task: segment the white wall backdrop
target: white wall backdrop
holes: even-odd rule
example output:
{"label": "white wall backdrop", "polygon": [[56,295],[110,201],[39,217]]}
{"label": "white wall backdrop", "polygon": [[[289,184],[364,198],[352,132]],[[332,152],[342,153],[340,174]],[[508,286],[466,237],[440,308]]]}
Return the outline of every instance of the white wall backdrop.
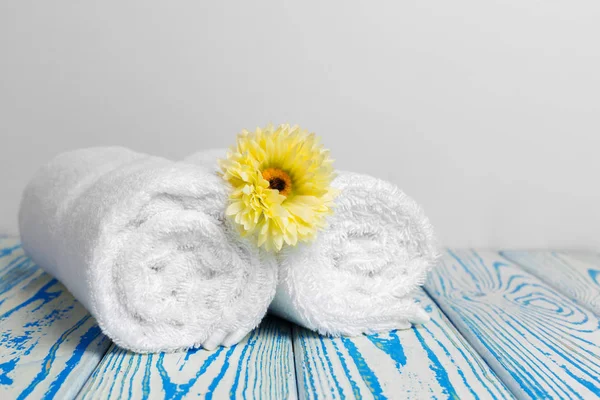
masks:
{"label": "white wall backdrop", "polygon": [[60,151],[84,146],[118,144],[177,159],[197,149],[230,145],[240,128],[279,122],[298,123],[321,135],[342,168],[369,173],[393,181],[421,203],[438,230],[442,244],[457,246],[598,248],[600,244],[600,138],[600,5],[597,1],[457,0],[358,2],[277,1],[267,2],[43,2],[5,0],[0,3],[0,232],[16,232],[16,217],[21,189],[38,166]]}

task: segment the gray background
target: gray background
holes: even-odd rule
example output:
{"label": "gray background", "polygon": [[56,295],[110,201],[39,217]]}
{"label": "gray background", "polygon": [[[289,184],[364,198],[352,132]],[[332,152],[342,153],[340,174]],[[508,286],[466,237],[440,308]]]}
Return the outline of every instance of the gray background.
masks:
{"label": "gray background", "polygon": [[84,146],[118,144],[177,159],[198,149],[230,145],[240,128],[290,121],[317,132],[332,151],[339,168],[369,173],[393,181],[422,204],[436,227],[443,244],[461,246],[524,247],[598,247],[600,243],[600,198],[598,149],[600,142],[600,7],[597,1],[457,0],[358,2],[275,1],[271,2],[42,2],[0,1],[0,232],[15,232],[20,192],[37,167],[60,151]]}

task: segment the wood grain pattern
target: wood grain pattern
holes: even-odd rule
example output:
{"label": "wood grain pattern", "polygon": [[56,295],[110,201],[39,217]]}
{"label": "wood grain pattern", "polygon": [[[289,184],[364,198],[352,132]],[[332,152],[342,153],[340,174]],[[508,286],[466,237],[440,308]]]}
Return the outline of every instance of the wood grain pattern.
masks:
{"label": "wood grain pattern", "polygon": [[428,296],[420,292],[417,297],[432,318],[427,324],[411,329],[351,338],[328,338],[299,327],[294,328],[296,365],[300,398],[445,398],[512,398],[511,394],[485,363],[455,329]]}
{"label": "wood grain pattern", "polygon": [[448,251],[430,276],[425,286],[428,293],[433,297],[460,332],[476,349],[518,398],[580,398],[587,399],[600,397],[600,326],[598,318],[592,313],[495,252],[457,251]]}
{"label": "wood grain pattern", "polygon": [[0,237],[0,398],[52,398],[69,399],[75,396],[101,359],[111,342],[101,332],[95,321],[61,284],[38,268],[23,252],[17,239]]}
{"label": "wood grain pattern", "polygon": [[79,399],[98,398],[141,398],[176,399],[201,396],[218,399],[234,397],[247,398],[266,398],[279,399],[296,398],[296,387],[290,324],[274,317],[267,317],[249,336],[237,345],[230,348],[219,348],[214,351],[196,349],[181,353],[135,354],[119,348],[113,345],[79,395]]}
{"label": "wood grain pattern", "polygon": [[60,283],[42,271],[24,254],[16,238],[0,237],[0,399],[17,398],[165,398],[173,399],[202,396],[209,398],[295,398],[298,394],[303,398],[512,398],[511,392],[519,398],[600,398],[600,322],[596,314],[600,309],[600,254],[560,251],[448,251],[424,286],[433,299],[422,293],[417,296],[433,319],[419,328],[352,338],[326,338],[273,317],[267,317],[259,327],[237,346],[209,351],[199,350],[170,354],[133,354],[115,346],[102,334],[94,320]]}
{"label": "wood grain pattern", "polygon": [[549,284],[581,305],[588,308],[600,317],[600,260],[595,253],[556,251],[520,251],[509,250],[500,252],[501,255],[516,263],[522,268]]}

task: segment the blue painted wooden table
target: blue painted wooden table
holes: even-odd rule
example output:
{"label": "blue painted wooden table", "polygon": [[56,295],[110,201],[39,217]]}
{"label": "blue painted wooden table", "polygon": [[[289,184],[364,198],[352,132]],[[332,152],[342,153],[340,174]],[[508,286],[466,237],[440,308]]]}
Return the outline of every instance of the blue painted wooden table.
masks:
{"label": "blue painted wooden table", "polygon": [[183,353],[139,355],[117,348],[102,334],[94,320],[60,283],[43,272],[28,259],[15,238],[0,237],[0,399],[25,398],[170,398],[198,397],[215,398],[452,398],[600,398],[600,254],[588,252],[448,250],[417,297],[432,318],[429,323],[412,329],[351,338],[327,338],[273,317],[267,317],[260,326],[236,346],[209,351],[198,349]]}

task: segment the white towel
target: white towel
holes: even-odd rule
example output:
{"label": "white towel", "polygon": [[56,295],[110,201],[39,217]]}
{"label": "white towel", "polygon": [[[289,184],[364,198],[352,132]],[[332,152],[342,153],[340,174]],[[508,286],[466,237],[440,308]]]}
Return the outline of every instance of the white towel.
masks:
{"label": "white towel", "polygon": [[[360,334],[411,327],[411,323],[423,323],[429,319],[428,315],[413,299],[413,292],[425,281],[427,273],[437,259],[437,251],[432,228],[418,204],[390,183],[365,175],[340,171],[331,185],[340,190],[334,213],[328,220],[329,226],[319,233],[314,242],[286,248],[279,255],[280,268],[277,292],[269,310],[275,314],[323,334],[352,336]],[[191,155],[184,161],[201,165],[216,171],[216,158],[225,156],[226,150],[212,150]]]}
{"label": "white towel", "polygon": [[39,266],[59,279],[95,317],[103,331],[119,346],[138,352],[169,351],[201,346],[211,349],[220,344],[231,345],[240,340],[261,321],[275,292],[277,267],[274,257],[258,250],[255,245],[241,239],[235,229],[223,218],[228,193],[219,178],[200,167],[136,153],[122,147],[83,149],[61,154],[40,170],[24,191],[19,218],[23,247]]}

